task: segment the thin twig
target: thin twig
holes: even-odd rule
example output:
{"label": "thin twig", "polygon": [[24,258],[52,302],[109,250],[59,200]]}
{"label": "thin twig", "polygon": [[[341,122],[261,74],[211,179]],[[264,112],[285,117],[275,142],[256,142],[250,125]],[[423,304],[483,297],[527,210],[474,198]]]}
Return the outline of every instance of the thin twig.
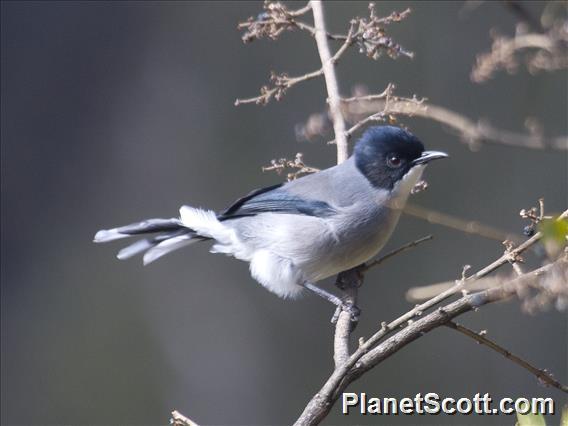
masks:
{"label": "thin twig", "polygon": [[299,9],[293,11],[289,11],[290,16],[297,17],[303,15],[307,13],[311,10],[311,4],[308,2],[305,6]]}
{"label": "thin twig", "polygon": [[392,83],[388,83],[386,88],[382,93],[369,95],[360,96],[356,96],[348,98],[342,98],[341,100],[343,103],[358,102],[372,101],[381,99],[385,99],[388,96],[392,95],[396,86]]}
{"label": "thin twig", "polygon": [[[406,292],[405,297],[408,302],[415,303],[421,303],[428,300],[455,286],[456,283],[454,279],[453,281],[438,282],[433,284],[411,287]],[[467,291],[471,293],[472,292],[485,290],[489,288],[494,287],[502,283],[502,278],[492,276],[482,278],[469,283],[467,286]]]}
{"label": "thin twig", "polygon": [[320,169],[310,166],[306,165],[304,162],[302,153],[297,153],[293,161],[285,158],[271,160],[271,166],[262,166],[262,171],[275,171],[278,175],[287,170],[294,170],[287,174],[288,181],[296,179],[304,175],[318,172]]}
{"label": "thin twig", "polygon": [[485,337],[483,333],[478,333],[464,326],[452,321],[445,324],[455,330],[496,351],[514,363],[524,368],[536,376],[539,380],[568,394],[568,386],[564,385],[553,378],[551,374],[545,370],[537,368],[526,361],[510,352],[491,340]]}
{"label": "thin twig", "polygon": [[[259,96],[242,99],[237,99],[234,104],[238,106],[242,104],[247,104],[252,103],[264,105],[270,101],[274,97],[277,101],[280,100],[286,91],[299,83],[311,80],[318,77],[325,75],[323,64],[321,69],[295,77],[290,77],[285,74],[278,75],[273,72],[270,78],[274,85],[274,87],[263,86],[261,89],[261,93]],[[328,62],[333,65],[337,64],[340,58],[353,43],[353,27],[352,25],[343,44],[332,57],[329,58]]]}
{"label": "thin twig", "polygon": [[171,412],[170,424],[174,426],[199,426],[198,424],[190,419],[179,412],[175,410]]}
{"label": "thin twig", "polygon": [[403,210],[405,214],[422,219],[430,223],[441,225],[447,227],[466,233],[483,237],[501,242],[506,240],[510,240],[518,243],[524,240],[523,238],[514,234],[507,233],[496,228],[485,225],[477,221],[469,221],[444,213],[436,211],[408,202]]}
{"label": "thin twig", "polygon": [[549,70],[551,71],[568,68],[568,57],[563,49],[559,48],[559,42],[566,42],[568,39],[568,33],[564,32],[560,33],[559,40],[555,39],[553,31],[545,34],[533,33],[518,35],[512,38],[498,36],[494,39],[490,52],[484,53],[477,55],[476,62],[470,76],[473,82],[480,83],[487,81],[498,71],[503,69],[511,73],[515,72],[518,69],[519,61],[517,57],[521,51],[528,50],[536,50],[542,55],[530,58],[526,61],[530,71],[543,70]]}
{"label": "thin twig", "polygon": [[365,272],[374,267],[382,263],[392,257],[403,252],[415,247],[421,243],[431,240],[433,237],[431,234],[408,243],[398,248],[375,260],[367,264],[362,268],[362,272]]}
{"label": "thin twig", "polygon": [[272,73],[270,80],[274,83],[274,87],[270,88],[266,86],[261,87],[261,93],[259,96],[248,98],[236,99],[234,105],[238,106],[242,104],[248,104],[252,103],[264,105],[270,101],[274,97],[277,101],[281,99],[285,92],[297,84],[306,81],[319,77],[323,74],[323,67],[321,69],[295,77],[290,77],[284,74],[279,75]]}
{"label": "thin twig", "polygon": [[[309,32],[311,35],[315,37],[316,31],[314,27],[310,25],[303,22],[298,21],[295,23],[299,29]],[[347,35],[341,34],[334,34],[327,32],[326,31],[326,35],[329,40],[336,41],[344,41],[347,39]]]}

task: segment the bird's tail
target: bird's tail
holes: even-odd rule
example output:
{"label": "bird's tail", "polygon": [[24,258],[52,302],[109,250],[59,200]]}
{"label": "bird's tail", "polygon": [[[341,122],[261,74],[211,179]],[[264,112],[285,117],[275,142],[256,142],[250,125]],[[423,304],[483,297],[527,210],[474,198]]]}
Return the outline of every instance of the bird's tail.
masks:
{"label": "bird's tail", "polygon": [[141,253],[145,253],[143,259],[144,264],[148,264],[173,251],[191,244],[195,242],[210,239],[207,237],[201,236],[194,230],[182,224],[181,219],[173,218],[171,219],[151,219],[112,229],[98,231],[94,238],[94,243],[102,243],[138,235],[155,234],[146,238],[139,240],[119,251],[117,257],[120,259],[127,259]]}

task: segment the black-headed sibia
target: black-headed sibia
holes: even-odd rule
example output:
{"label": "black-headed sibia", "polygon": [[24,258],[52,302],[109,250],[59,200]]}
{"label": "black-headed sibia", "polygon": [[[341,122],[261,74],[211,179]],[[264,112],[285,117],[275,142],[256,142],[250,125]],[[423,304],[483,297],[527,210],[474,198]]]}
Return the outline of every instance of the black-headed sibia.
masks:
{"label": "black-headed sibia", "polygon": [[223,253],[250,263],[250,274],[268,290],[283,298],[296,297],[306,288],[356,315],[356,307],[343,306],[341,299],[315,285],[319,281],[362,264],[376,255],[386,243],[393,231],[412,189],[420,179],[426,165],[432,160],[448,157],[442,152],[425,150],[419,139],[406,130],[391,126],[378,126],[367,129],[355,146],[353,155],[343,163],[316,173],[282,184],[255,190],[235,202],[221,213],[185,205],[181,207],[179,218],[163,219],[151,219],[125,226],[97,232],[93,240],[98,243],[142,235],[151,234],[118,252],[118,259],[126,259],[142,253],[145,265],[170,252],[197,242],[212,241],[211,253]]}

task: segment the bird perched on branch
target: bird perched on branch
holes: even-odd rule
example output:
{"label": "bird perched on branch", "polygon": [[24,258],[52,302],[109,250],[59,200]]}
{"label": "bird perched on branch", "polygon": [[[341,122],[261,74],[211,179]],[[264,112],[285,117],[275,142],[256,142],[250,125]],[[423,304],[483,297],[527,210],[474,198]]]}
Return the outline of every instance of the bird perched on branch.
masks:
{"label": "bird perched on branch", "polygon": [[444,152],[426,151],[417,137],[403,129],[391,126],[370,127],[355,145],[353,156],[343,163],[316,173],[282,184],[255,190],[235,202],[221,213],[185,205],[181,207],[179,218],[153,219],[95,233],[94,242],[101,243],[134,236],[152,234],[119,251],[118,259],[126,259],[144,252],[143,261],[147,264],[173,251],[197,242],[212,241],[211,253],[223,253],[250,263],[250,274],[268,290],[284,298],[299,296],[303,289],[308,289],[356,316],[358,308],[344,305],[341,299],[314,284],[319,281],[362,264],[376,255],[386,243],[394,229],[411,190],[420,179],[426,164],[432,160],[448,157]]}

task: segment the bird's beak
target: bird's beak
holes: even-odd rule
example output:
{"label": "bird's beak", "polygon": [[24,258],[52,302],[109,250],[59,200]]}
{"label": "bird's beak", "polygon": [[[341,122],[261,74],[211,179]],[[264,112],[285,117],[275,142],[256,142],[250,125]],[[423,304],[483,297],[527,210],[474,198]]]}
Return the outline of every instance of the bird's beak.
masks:
{"label": "bird's beak", "polygon": [[431,161],[434,160],[448,157],[448,154],[438,151],[424,151],[421,156],[413,161],[412,164],[415,165],[426,164]]}

